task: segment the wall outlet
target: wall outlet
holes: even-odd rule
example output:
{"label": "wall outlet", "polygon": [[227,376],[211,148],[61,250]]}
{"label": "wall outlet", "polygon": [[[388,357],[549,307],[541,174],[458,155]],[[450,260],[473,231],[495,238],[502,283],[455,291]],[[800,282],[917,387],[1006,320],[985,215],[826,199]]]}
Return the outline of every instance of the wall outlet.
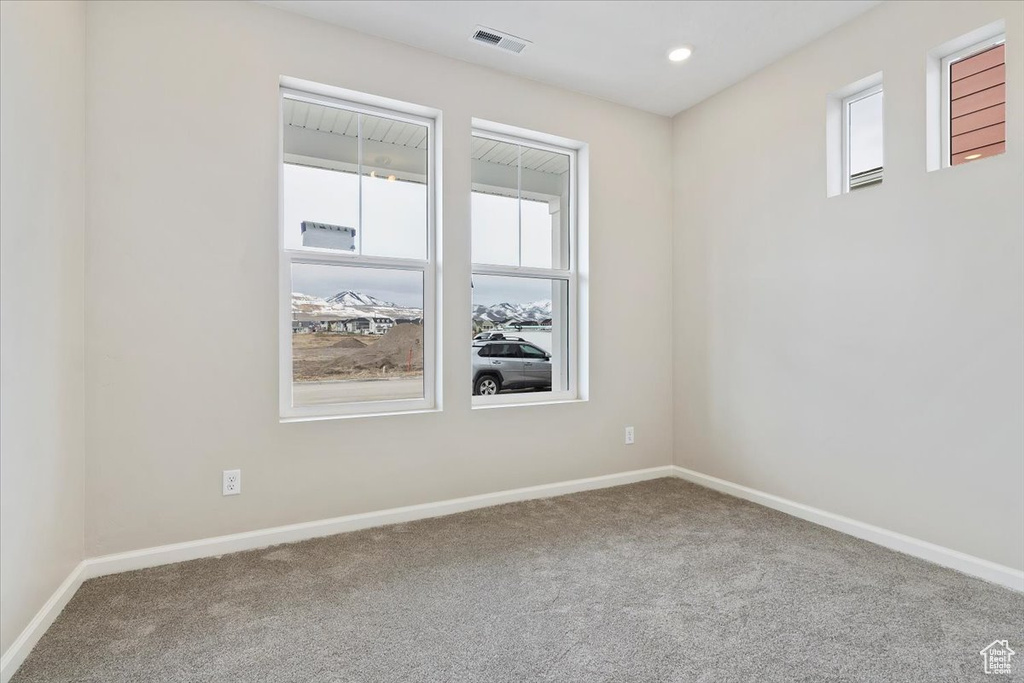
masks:
{"label": "wall outlet", "polygon": [[625,445],[633,445],[635,441],[634,432],[634,426],[627,426],[625,429]]}
{"label": "wall outlet", "polygon": [[241,493],[241,469],[225,470],[222,475],[222,495],[226,496],[231,495],[237,495]]}

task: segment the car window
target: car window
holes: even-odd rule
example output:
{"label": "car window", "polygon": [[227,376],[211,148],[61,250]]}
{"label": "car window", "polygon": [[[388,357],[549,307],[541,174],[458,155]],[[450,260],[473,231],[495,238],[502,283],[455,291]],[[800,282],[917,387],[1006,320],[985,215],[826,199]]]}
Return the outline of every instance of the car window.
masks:
{"label": "car window", "polygon": [[520,357],[519,346],[518,344],[497,344],[491,345],[490,357],[515,358]]}
{"label": "car window", "polygon": [[491,354],[492,346],[483,346],[478,350],[478,355],[482,357],[489,357]]}
{"label": "car window", "polygon": [[529,345],[523,344],[525,345],[521,345],[521,350],[524,356],[528,358],[534,358],[545,359],[547,354],[539,348]]}

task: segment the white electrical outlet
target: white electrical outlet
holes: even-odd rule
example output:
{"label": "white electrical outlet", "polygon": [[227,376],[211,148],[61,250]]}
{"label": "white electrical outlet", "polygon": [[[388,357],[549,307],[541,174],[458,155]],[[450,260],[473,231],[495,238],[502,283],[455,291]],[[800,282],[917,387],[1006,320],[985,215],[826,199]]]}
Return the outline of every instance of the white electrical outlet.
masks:
{"label": "white electrical outlet", "polygon": [[241,493],[241,469],[227,470],[223,471],[222,482],[222,493],[224,496],[233,495],[237,495]]}
{"label": "white electrical outlet", "polygon": [[625,445],[633,445],[635,441],[634,432],[634,426],[627,426],[625,429]]}

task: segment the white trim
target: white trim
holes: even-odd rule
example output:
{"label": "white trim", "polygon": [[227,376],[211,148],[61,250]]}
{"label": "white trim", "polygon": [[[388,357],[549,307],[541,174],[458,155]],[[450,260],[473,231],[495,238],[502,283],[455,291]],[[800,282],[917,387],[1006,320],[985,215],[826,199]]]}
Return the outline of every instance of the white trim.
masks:
{"label": "white trim", "polygon": [[75,567],[37,613],[0,659],[0,682],[7,683],[25,660],[33,648],[59,615],[63,609],[74,595],[85,579],[84,571],[87,563],[83,561]]}
{"label": "white trim", "polygon": [[813,507],[745,486],[678,466],[673,466],[675,475],[685,480],[729,495],[756,503],[872,543],[909,555],[1024,593],[1024,571],[1018,570],[925,541]]}
{"label": "white trim", "polygon": [[86,560],[84,578],[92,578],[110,574],[259,548],[370,528],[442,516],[509,503],[557,496],[673,476],[673,466],[657,467],[483,494],[437,502],[427,503],[270,528],[108,555]]}

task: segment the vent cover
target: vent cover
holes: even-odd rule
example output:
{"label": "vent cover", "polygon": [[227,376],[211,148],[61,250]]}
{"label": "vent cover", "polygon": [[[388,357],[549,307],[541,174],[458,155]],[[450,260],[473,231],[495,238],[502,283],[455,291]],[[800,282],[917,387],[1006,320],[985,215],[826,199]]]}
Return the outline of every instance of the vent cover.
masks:
{"label": "vent cover", "polygon": [[533,43],[530,41],[499,31],[487,27],[477,26],[470,40],[489,46],[517,54],[522,53],[526,47]]}

